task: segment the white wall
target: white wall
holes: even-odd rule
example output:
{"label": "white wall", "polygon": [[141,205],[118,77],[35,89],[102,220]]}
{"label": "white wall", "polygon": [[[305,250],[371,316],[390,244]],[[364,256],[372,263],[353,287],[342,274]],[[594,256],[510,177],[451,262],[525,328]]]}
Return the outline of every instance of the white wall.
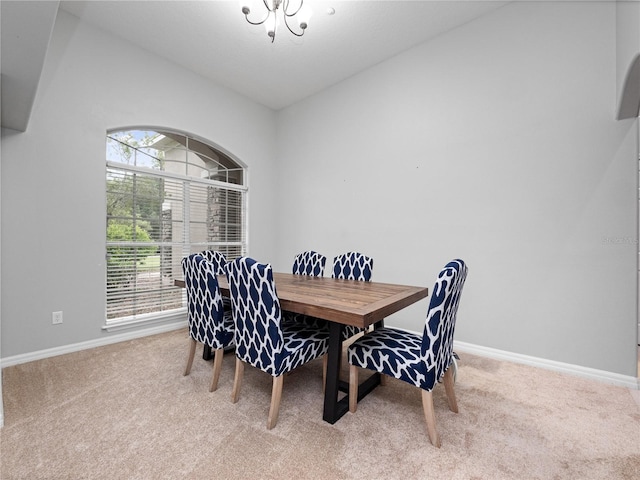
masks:
{"label": "white wall", "polygon": [[[62,11],[59,16],[27,133],[2,132],[2,258],[2,358],[104,338],[104,218],[96,213],[104,210],[104,135],[112,127],[144,124],[182,129],[217,143],[250,166],[250,255],[272,262],[277,269],[289,270],[294,254],[310,247],[330,256],[352,249],[374,256],[374,280],[431,286],[439,269],[454,256],[468,261],[470,273],[460,310],[457,339],[472,344],[634,376],[636,359],[637,156],[638,120],[617,121],[616,6],[610,2],[518,2],[394,58],[277,114],[118,40],[80,24]],[[426,300],[388,319],[388,323],[420,331],[427,306]],[[64,310],[64,325],[51,326],[51,311]]]}
{"label": "white wall", "polygon": [[[276,202],[271,186],[274,181],[275,113],[115,38],[79,23],[75,17],[59,12],[29,127],[25,133],[2,130],[2,358],[103,338],[109,334],[103,331],[105,304],[105,219],[105,134],[110,128],[140,125],[158,126],[179,129],[210,140],[233,154],[249,166],[251,197],[260,199],[251,203],[250,246],[256,257],[271,256],[275,248],[275,238],[269,221]],[[51,325],[51,311],[64,311],[64,324]]]}
{"label": "white wall", "polygon": [[[313,248],[331,258],[342,251],[358,250],[374,257],[374,280],[432,286],[439,269],[452,258],[460,257],[468,263],[469,275],[460,308],[456,338],[463,342],[631,376],[636,376],[637,210],[637,120],[616,121],[617,95],[616,58],[616,4],[608,2],[516,2],[428,43],[423,44],[281,112],[278,125],[278,158],[280,175],[278,268],[286,270],[297,252]],[[386,323],[421,332],[427,306],[427,299],[389,318]]]}
{"label": "white wall", "polygon": [[[2,166],[2,152],[0,147],[0,255],[2,251],[1,243],[2,233],[1,211],[2,188],[1,176]],[[4,426],[4,411],[2,397],[3,399],[2,390],[2,373],[0,368],[0,428]],[[2,295],[0,295],[0,360],[2,357],[2,327]],[[2,280],[1,269],[2,265],[0,261],[0,292],[2,292]],[[0,111],[2,107],[2,103],[0,99]],[[1,84],[1,78],[0,81]]]}

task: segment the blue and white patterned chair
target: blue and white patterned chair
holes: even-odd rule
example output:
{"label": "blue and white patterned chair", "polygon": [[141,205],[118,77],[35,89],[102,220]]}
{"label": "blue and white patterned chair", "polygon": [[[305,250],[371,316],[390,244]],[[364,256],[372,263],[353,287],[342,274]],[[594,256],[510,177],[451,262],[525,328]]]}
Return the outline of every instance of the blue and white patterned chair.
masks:
{"label": "blue and white patterned chair", "polygon": [[337,256],[334,258],[332,278],[365,281],[370,281],[371,279],[373,268],[373,259],[363,254],[356,252],[348,252]]}
{"label": "blue and white patterned chair", "polygon": [[[226,267],[227,259],[223,253],[215,250],[205,250],[199,253],[199,254],[214,265],[214,270],[216,275],[226,275]],[[229,297],[222,295],[224,311],[229,315],[231,315],[231,302]],[[205,345],[202,356],[204,360],[211,360],[213,356],[209,346]],[[225,351],[234,348],[231,344]]]}
{"label": "blue and white patterned chair", "polygon": [[182,259],[182,267],[184,275],[187,296],[188,312],[188,323],[190,339],[190,346],[187,364],[184,375],[189,375],[192,365],[197,341],[214,350],[213,374],[210,391],[216,390],[220,374],[224,352],[224,348],[233,344],[234,324],[230,309],[225,310],[216,275],[215,266],[199,254],[193,254]]}
{"label": "blue and white patterned chair", "polygon": [[222,252],[211,250],[205,250],[199,254],[215,266],[215,275],[222,275],[227,273],[225,268],[227,261],[225,256]]}
{"label": "blue and white patterned chair", "polygon": [[[208,261],[214,265],[215,273],[217,275],[226,275],[226,268],[227,260],[225,256],[222,252],[211,250],[206,250],[200,253],[204,258]],[[229,297],[223,295],[223,305],[225,310],[230,312],[231,306],[231,302]]]}
{"label": "blue and white patterned chair", "polygon": [[326,257],[323,255],[314,251],[306,251],[295,256],[292,268],[292,273],[298,275],[319,276],[323,276],[326,262]]}
{"label": "blue and white patterned chair", "polygon": [[273,376],[272,396],[267,425],[268,430],[275,426],[278,418],[284,375],[299,366],[320,357],[326,357],[328,350],[328,333],[310,328],[302,323],[297,323],[285,325],[281,323],[281,310],[273,277],[272,267],[267,264],[261,264],[250,258],[242,257],[226,264],[231,295],[233,316],[235,324],[236,366],[232,398],[233,403],[238,402],[245,362]]}
{"label": "blue and white patterned chair", "polygon": [[358,375],[358,367],[375,371],[401,380],[422,389],[422,403],[429,437],[433,445],[440,447],[440,439],[436,429],[432,390],[439,381],[443,380],[450,410],[457,413],[458,409],[454,389],[453,366],[453,339],[457,312],[461,293],[467,274],[467,267],[462,260],[456,259],[447,264],[439,274],[433,290],[426,318],[423,335],[390,328],[377,329],[356,340],[347,350],[347,355],[350,366],[349,398],[350,412],[355,412],[357,407]]}
{"label": "blue and white patterned chair", "polygon": [[[373,266],[373,259],[363,254],[356,252],[349,252],[336,256],[334,259],[333,265],[332,278],[362,281],[371,281]],[[348,324],[343,327],[343,339],[349,338],[365,330]]]}
{"label": "blue and white patterned chair", "polygon": [[[324,274],[324,269],[326,262],[326,257],[323,255],[314,251],[307,251],[299,254],[294,257],[294,261],[292,267],[292,273],[295,275],[304,275],[316,277],[322,277]],[[305,322],[308,326],[318,328],[328,328],[327,321],[294,312],[283,311],[283,323],[298,322]]]}

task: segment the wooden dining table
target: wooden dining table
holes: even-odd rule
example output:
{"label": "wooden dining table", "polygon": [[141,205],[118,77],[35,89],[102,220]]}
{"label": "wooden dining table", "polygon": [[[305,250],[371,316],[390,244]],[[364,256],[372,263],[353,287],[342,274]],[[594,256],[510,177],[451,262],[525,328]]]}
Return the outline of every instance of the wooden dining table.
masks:
{"label": "wooden dining table", "polygon": [[[428,288],[387,283],[358,281],[282,273],[273,273],[276,290],[282,310],[307,315],[329,321],[329,344],[327,372],[324,399],[323,419],[332,424],[342,417],[348,410],[348,382],[340,380],[342,353],[342,332],[344,325],[351,325],[365,329],[373,324],[375,329],[381,327],[386,317],[428,296]],[[358,390],[358,401],[380,384],[380,376],[376,372],[360,384]],[[221,292],[224,296],[229,296],[229,288],[226,276],[220,274],[218,281]],[[184,281],[176,280],[176,286],[184,286]],[[341,391],[343,396],[339,399]]]}

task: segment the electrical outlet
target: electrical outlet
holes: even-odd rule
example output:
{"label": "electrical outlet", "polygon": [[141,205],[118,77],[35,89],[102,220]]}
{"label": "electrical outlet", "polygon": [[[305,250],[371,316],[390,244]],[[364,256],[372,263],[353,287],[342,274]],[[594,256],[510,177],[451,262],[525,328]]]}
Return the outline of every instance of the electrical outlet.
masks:
{"label": "electrical outlet", "polygon": [[52,324],[62,324],[63,322],[63,313],[62,311],[58,311],[56,312],[52,312]]}

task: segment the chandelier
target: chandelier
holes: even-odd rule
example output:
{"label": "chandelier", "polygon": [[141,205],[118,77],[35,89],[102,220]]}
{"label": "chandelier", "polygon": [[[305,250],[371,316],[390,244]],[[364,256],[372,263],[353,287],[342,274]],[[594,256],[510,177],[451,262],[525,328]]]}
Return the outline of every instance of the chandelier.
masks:
{"label": "chandelier", "polygon": [[[302,37],[308,25],[308,21],[312,13],[309,7],[303,5],[305,0],[294,0],[294,5],[291,7],[291,0],[263,0],[265,6],[267,10],[265,18],[257,22],[251,21],[248,16],[251,12],[250,8],[246,5],[242,7],[242,11],[248,23],[252,25],[264,25],[272,43],[274,42],[277,30],[281,22],[280,17],[283,17],[284,24],[291,33],[296,36]],[[293,16],[298,24],[300,32],[296,32],[289,24],[294,21]],[[283,12],[280,16],[278,12]]]}

